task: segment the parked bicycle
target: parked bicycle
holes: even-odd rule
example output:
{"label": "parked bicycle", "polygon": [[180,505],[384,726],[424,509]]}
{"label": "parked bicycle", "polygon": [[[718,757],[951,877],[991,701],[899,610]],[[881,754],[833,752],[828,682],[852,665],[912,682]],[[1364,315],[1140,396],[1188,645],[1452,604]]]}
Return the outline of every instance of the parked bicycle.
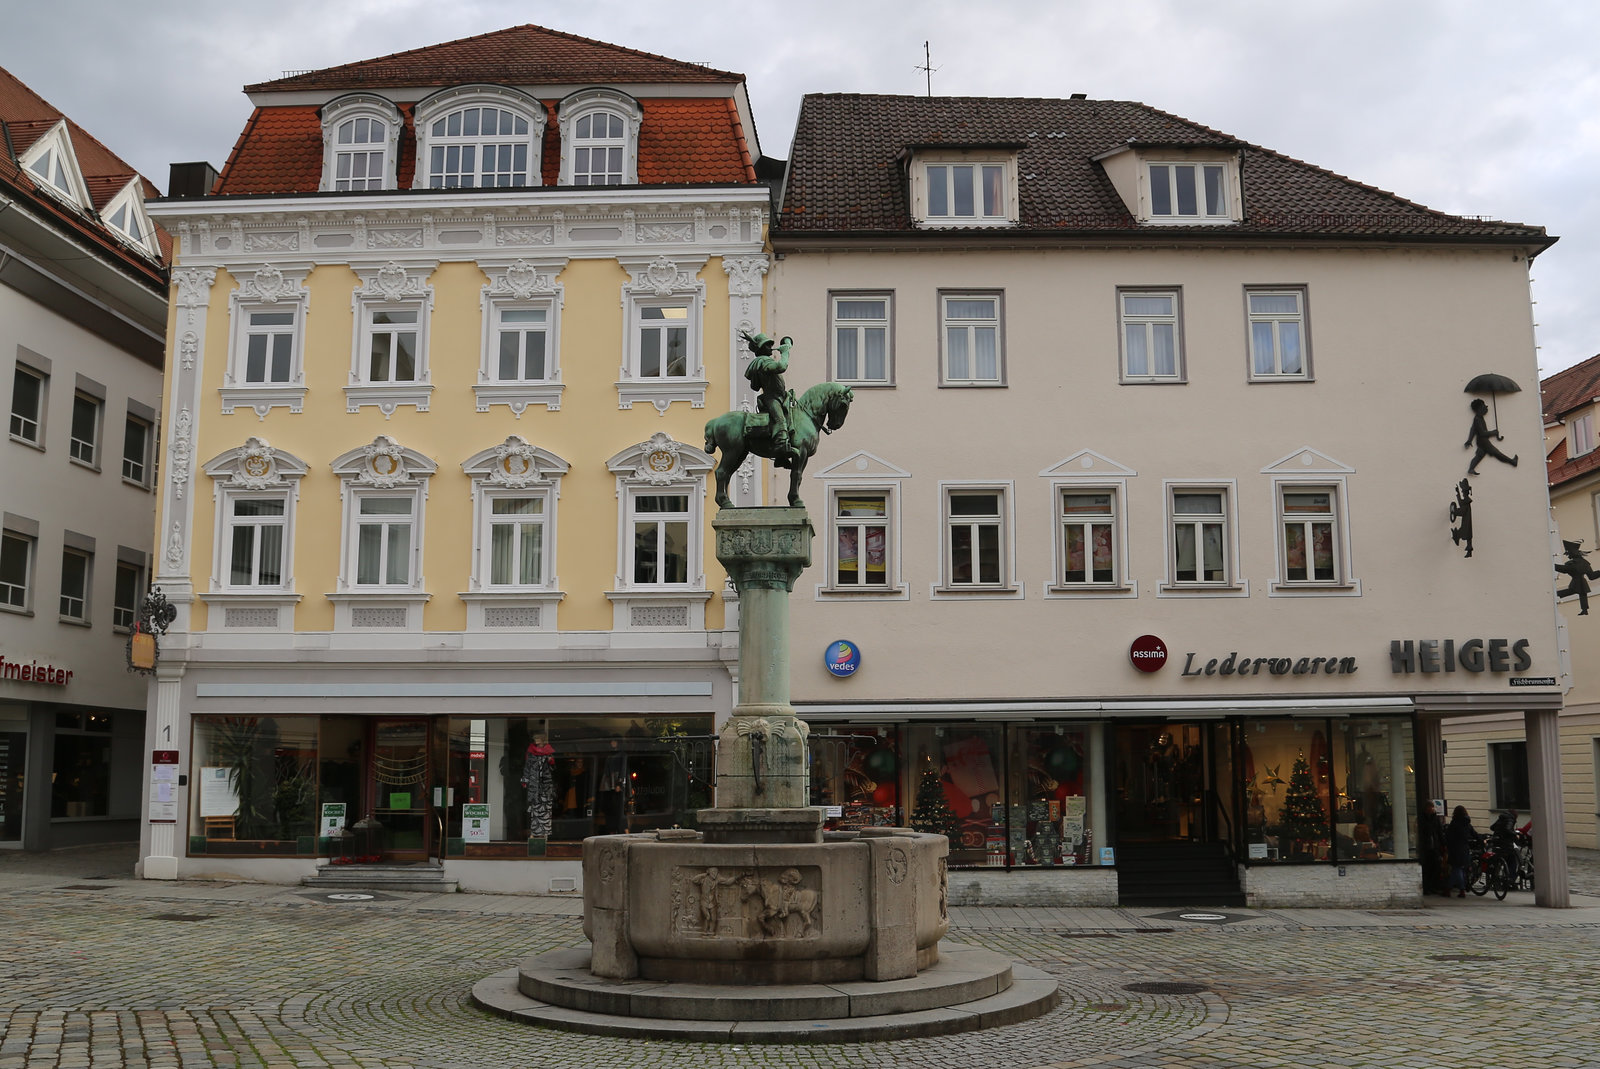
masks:
{"label": "parked bicycle", "polygon": [[1469,873],[1470,881],[1469,888],[1474,895],[1482,896],[1492,890],[1498,900],[1503,900],[1517,884],[1516,860],[1504,847],[1499,845],[1495,836],[1480,836],[1474,842],[1473,851],[1474,865]]}

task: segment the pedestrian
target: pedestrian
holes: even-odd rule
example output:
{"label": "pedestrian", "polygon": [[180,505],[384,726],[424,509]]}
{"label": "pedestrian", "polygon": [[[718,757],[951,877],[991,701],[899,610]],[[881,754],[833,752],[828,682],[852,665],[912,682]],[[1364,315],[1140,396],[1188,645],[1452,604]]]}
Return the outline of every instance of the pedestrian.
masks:
{"label": "pedestrian", "polygon": [[1445,833],[1445,842],[1450,872],[1449,889],[1458,889],[1457,897],[1464,898],[1469,884],[1468,870],[1472,860],[1473,844],[1479,837],[1472,825],[1467,810],[1459,804],[1453,811],[1450,823]]}
{"label": "pedestrian", "polygon": [[1422,870],[1423,894],[1447,894],[1447,863],[1444,851],[1444,829],[1442,821],[1431,801],[1423,801],[1418,820],[1418,852]]}

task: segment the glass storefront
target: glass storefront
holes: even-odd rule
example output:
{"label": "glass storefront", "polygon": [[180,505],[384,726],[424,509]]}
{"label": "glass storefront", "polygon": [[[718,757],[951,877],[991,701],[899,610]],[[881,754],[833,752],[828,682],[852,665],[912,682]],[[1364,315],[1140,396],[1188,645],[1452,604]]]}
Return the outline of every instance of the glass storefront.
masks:
{"label": "glass storefront", "polygon": [[19,711],[14,714],[0,707],[0,843],[14,844],[21,841],[27,743],[27,722],[25,712]]}

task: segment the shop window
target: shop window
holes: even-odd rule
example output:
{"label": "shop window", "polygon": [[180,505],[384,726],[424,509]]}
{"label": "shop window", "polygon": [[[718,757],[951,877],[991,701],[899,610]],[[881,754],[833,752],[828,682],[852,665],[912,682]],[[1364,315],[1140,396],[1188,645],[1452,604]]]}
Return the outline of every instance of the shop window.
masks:
{"label": "shop window", "polygon": [[[1094,847],[1088,821],[1089,754],[1087,730],[1073,725],[1014,725],[1010,730],[1007,801],[1004,814],[1006,863],[1013,866],[1089,865]],[[992,864],[992,849],[986,846],[986,863]]]}
{"label": "shop window", "polygon": [[51,817],[59,818],[105,817],[109,814],[112,741],[108,735],[100,732],[88,733],[84,730],[64,731],[58,727],[55,735],[51,787]]}
{"label": "shop window", "polygon": [[809,737],[811,805],[825,808],[829,830],[858,830],[865,827],[902,826],[900,741],[898,728],[888,725],[854,725],[814,727]]}
{"label": "shop window", "polygon": [[1408,717],[1336,721],[1332,731],[1335,847],[1338,860],[1381,860],[1416,857],[1416,816],[1410,801],[1416,796],[1414,770],[1412,725]]}
{"label": "shop window", "polygon": [[206,717],[195,717],[192,751],[193,786],[189,789],[191,838],[190,853],[313,856],[317,853],[317,815],[319,772],[318,721],[316,717]]}
{"label": "shop window", "polygon": [[27,747],[26,721],[22,719],[6,719],[13,714],[0,712],[0,842],[18,842],[22,835],[22,817]]}
{"label": "shop window", "polygon": [[[450,720],[448,778],[451,794],[447,821],[448,853],[470,857],[581,856],[582,840],[591,835],[644,831],[673,826],[694,827],[698,810],[712,805],[714,754],[710,716],[659,718],[513,717]],[[474,827],[463,818],[463,805],[486,806],[486,823]]]}
{"label": "shop window", "polygon": [[1003,783],[1005,749],[1000,725],[951,724],[931,725],[923,724],[908,726],[905,746],[908,822],[916,830],[946,834],[950,840],[949,865],[958,866],[1004,865],[1008,842]]}
{"label": "shop window", "polygon": [[1493,791],[1493,804],[1495,809],[1512,809],[1524,812],[1530,808],[1530,797],[1526,741],[1489,743],[1490,762]]}
{"label": "shop window", "polygon": [[1254,862],[1318,861],[1331,859],[1330,826],[1330,801],[1334,785],[1327,720],[1265,721],[1246,721],[1240,749],[1240,777],[1244,784],[1246,808],[1245,835],[1247,860]]}

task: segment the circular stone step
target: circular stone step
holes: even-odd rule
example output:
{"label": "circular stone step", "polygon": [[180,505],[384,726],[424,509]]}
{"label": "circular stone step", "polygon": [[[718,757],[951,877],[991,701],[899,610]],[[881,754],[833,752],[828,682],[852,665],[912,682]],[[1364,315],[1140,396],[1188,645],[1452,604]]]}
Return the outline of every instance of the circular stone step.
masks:
{"label": "circular stone step", "polygon": [[960,1032],[1009,1024],[1039,1016],[1060,1003],[1056,981],[1040,971],[1019,965],[983,948],[943,942],[938,963],[912,979],[752,987],[595,978],[587,972],[587,946],[538,955],[476,984],[472,996],[481,1007],[511,1019],[590,1034],[735,1042],[850,1042]]}

